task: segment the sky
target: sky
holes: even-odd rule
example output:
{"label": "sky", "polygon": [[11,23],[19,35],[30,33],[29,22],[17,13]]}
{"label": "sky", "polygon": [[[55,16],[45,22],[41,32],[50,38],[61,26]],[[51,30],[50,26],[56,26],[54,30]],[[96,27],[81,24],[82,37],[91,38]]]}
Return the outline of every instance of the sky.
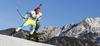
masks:
{"label": "sky", "polygon": [[[65,25],[70,25],[72,23],[76,23],[74,24],[79,23],[82,21],[86,18],[93,18],[100,17],[100,0],[0,0],[0,30],[11,28],[17,28],[23,24],[24,22],[23,23],[22,19],[18,13],[16,9],[17,6],[18,8],[18,9],[22,15],[23,17],[26,13],[27,12],[33,10],[39,6],[39,4],[43,4],[41,7],[41,11],[43,15],[40,21],[41,25],[41,28],[40,26],[39,30],[43,29],[43,28],[48,26],[57,27],[63,27]],[[31,25],[29,25],[25,27],[24,30],[29,30],[30,26]]]}

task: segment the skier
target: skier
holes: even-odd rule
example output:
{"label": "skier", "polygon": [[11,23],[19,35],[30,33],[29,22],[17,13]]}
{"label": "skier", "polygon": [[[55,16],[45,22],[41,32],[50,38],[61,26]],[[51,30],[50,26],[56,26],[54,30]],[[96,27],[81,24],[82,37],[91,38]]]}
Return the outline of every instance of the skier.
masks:
{"label": "skier", "polygon": [[25,23],[24,23],[13,32],[12,34],[19,31],[19,30],[24,28],[26,26],[30,24],[31,24],[32,28],[31,32],[30,30],[30,35],[29,36],[33,34],[35,30],[36,24],[37,23],[38,23],[41,18],[42,14],[40,11],[40,7],[37,7],[35,10],[27,12],[23,18],[23,21],[25,21],[25,19],[29,13],[30,15]]}

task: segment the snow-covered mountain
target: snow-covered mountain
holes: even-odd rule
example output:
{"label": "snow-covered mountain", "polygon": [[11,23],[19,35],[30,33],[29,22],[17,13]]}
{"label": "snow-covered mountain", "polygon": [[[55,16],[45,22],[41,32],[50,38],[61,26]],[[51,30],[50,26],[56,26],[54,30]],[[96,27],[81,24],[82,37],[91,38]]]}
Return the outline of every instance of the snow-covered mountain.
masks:
{"label": "snow-covered mountain", "polygon": [[78,37],[83,34],[91,32],[94,33],[100,33],[100,18],[87,18],[85,19],[81,22],[77,24],[71,23],[73,24],[67,25],[62,26],[64,27],[54,27],[54,28],[51,26],[46,27],[41,30],[40,33],[44,33],[45,34],[41,35],[44,40],[52,38],[52,37],[61,36],[75,37],[77,38]]}
{"label": "snow-covered mountain", "polygon": [[79,36],[79,34],[86,32],[99,33],[100,33],[100,18],[86,18],[86,19],[79,23],[80,24],[75,25],[74,24],[70,30],[69,28],[69,32],[65,33],[64,36],[68,36],[72,37],[75,36]]}

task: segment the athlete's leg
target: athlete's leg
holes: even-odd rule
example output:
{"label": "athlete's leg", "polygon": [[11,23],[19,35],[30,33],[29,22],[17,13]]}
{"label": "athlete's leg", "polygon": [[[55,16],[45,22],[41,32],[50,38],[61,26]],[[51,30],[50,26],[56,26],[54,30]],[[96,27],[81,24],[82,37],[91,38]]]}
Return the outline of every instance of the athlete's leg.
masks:
{"label": "athlete's leg", "polygon": [[34,33],[35,29],[36,26],[34,24],[32,27],[32,31],[29,33],[32,35]]}
{"label": "athlete's leg", "polygon": [[20,27],[16,29],[16,33],[17,32],[21,29],[22,29],[26,26],[30,24],[30,19],[29,19],[24,23],[20,26]]}
{"label": "athlete's leg", "polygon": [[32,35],[34,33],[36,25],[36,21],[32,21],[31,23],[32,27],[32,31],[29,33]]}

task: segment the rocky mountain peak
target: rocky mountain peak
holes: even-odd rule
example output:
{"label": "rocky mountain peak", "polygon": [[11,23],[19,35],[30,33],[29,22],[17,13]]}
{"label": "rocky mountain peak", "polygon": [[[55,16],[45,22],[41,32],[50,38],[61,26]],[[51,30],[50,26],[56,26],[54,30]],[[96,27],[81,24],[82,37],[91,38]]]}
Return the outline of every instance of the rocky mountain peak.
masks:
{"label": "rocky mountain peak", "polygon": [[98,27],[100,27],[100,18],[87,18],[83,20],[80,24],[83,24],[85,26]]}
{"label": "rocky mountain peak", "polygon": [[[59,28],[56,28],[56,31],[55,31],[55,28],[51,27],[51,26],[46,27],[40,31],[43,33],[43,32],[46,32],[46,33],[44,33],[44,35],[48,36],[52,34],[53,37],[56,35],[56,36],[68,36],[68,37],[78,37],[81,33],[84,33],[84,32],[92,32],[92,33],[99,32],[100,33],[100,18],[86,18],[86,19],[84,19],[83,21],[77,24],[71,23],[70,25],[65,25],[62,27],[61,28],[59,27]],[[52,32],[57,32],[57,33],[52,33]],[[58,35],[58,34],[60,34]],[[51,30],[51,31],[50,31]],[[56,34],[57,34],[57,35]]]}
{"label": "rocky mountain peak", "polygon": [[53,30],[53,27],[51,26],[47,26],[49,27],[44,27],[43,30],[48,30],[49,31]]}

